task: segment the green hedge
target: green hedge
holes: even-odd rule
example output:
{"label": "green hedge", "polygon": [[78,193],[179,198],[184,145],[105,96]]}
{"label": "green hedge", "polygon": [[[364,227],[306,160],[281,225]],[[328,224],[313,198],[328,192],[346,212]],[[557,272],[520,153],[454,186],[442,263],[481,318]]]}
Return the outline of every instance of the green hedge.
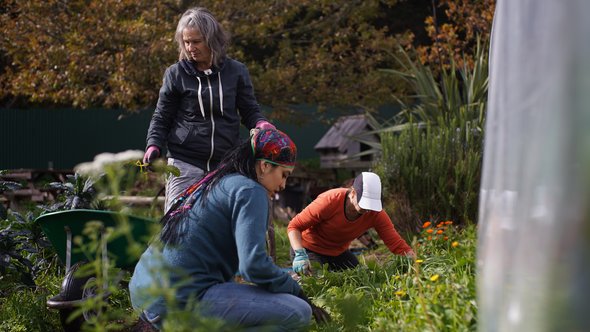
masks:
{"label": "green hedge", "polygon": [[464,125],[460,125],[459,120],[453,120],[449,127],[437,127],[428,124],[422,128],[418,126],[411,126],[406,130],[399,133],[385,133],[381,134],[382,157],[376,169],[382,178],[385,196],[394,203],[393,211],[399,211],[402,204],[409,204],[413,213],[409,216],[411,220],[401,220],[399,215],[394,215],[403,228],[419,226],[414,220],[433,218],[437,220],[452,220],[459,224],[467,223],[476,221],[482,158],[482,134]]}

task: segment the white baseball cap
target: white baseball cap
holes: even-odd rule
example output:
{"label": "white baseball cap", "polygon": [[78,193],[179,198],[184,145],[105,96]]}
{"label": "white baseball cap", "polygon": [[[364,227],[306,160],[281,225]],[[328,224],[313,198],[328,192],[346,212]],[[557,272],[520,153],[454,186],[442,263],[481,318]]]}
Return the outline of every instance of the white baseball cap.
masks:
{"label": "white baseball cap", "polygon": [[370,172],[363,172],[354,179],[353,187],[356,192],[358,204],[362,209],[376,211],[378,212],[382,210],[381,193],[381,182],[379,177],[377,174]]}

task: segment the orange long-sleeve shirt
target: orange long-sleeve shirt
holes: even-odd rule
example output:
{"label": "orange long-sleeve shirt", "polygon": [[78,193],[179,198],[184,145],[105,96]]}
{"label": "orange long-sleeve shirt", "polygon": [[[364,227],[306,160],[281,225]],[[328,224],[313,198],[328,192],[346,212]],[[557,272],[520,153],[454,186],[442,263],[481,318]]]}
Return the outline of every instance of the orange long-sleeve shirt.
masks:
{"label": "orange long-sleeve shirt", "polygon": [[321,194],[301,212],[290,221],[288,228],[288,232],[296,229],[302,233],[302,243],[303,247],[323,255],[332,256],[338,256],[348,249],[351,242],[370,228],[374,228],[392,253],[402,255],[412,250],[396,231],[390,218],[384,210],[379,212],[367,211],[356,220],[350,221],[345,217],[344,209],[348,188],[339,188],[326,191]]}

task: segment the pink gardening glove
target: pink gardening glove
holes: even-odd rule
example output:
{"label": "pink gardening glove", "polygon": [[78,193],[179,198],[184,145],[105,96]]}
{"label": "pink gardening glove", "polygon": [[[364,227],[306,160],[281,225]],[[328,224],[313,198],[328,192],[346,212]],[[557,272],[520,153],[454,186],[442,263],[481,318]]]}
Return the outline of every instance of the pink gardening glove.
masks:
{"label": "pink gardening glove", "polygon": [[276,127],[272,124],[269,122],[265,120],[261,120],[256,123],[256,128],[263,130],[270,129],[275,129],[276,131]]}
{"label": "pink gardening glove", "polygon": [[144,155],[143,162],[145,164],[149,164],[153,162],[154,160],[160,156],[160,151],[158,147],[154,145],[152,145],[148,147]]}

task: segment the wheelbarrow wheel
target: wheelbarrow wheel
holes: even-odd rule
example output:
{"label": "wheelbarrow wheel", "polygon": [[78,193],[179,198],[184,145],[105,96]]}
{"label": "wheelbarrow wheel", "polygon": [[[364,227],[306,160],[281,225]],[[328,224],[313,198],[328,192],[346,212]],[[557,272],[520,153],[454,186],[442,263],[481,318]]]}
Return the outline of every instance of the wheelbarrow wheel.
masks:
{"label": "wheelbarrow wheel", "polygon": [[[87,262],[79,262],[74,264],[66,274],[61,287],[61,297],[63,301],[72,301],[81,300],[92,297],[96,295],[96,289],[95,282],[96,278],[94,275],[76,276],[76,272]],[[80,331],[82,324],[97,313],[90,311],[83,311],[82,314],[70,320],[70,315],[79,308],[75,307],[71,307],[69,308],[64,308],[59,310],[60,314],[60,320],[65,332],[75,332]]]}

